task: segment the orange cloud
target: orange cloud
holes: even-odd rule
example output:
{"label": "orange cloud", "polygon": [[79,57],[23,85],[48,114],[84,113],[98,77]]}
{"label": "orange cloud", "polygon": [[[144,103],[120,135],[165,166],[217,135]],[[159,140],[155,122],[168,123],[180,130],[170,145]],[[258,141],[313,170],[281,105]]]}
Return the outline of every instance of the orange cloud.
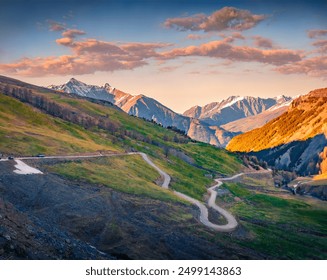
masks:
{"label": "orange cloud", "polygon": [[259,15],[253,14],[247,10],[243,10],[232,7],[224,7],[208,16],[204,14],[197,14],[189,17],[169,18],[165,21],[164,25],[169,28],[175,28],[178,30],[183,31],[190,30],[195,31],[202,30],[206,32],[214,31],[231,30],[238,30],[240,31],[249,29],[253,27],[266,18],[266,15]]}

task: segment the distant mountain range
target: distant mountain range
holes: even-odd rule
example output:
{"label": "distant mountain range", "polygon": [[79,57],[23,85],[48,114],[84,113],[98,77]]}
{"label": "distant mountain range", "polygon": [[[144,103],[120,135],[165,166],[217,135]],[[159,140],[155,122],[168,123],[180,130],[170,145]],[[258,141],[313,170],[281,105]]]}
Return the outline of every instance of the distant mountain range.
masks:
{"label": "distant mountain range", "polygon": [[327,122],[327,90],[323,89],[312,91],[307,95],[298,97],[294,100],[290,97],[282,95],[274,98],[265,98],[246,96],[232,96],[219,102],[215,102],[202,106],[194,106],[183,113],[179,114],[152,98],[142,95],[133,95],[119,90],[107,84],[101,87],[86,84],[73,78],[65,84],[57,86],[52,86],[48,88],[90,98],[108,101],[117,106],[129,114],[155,122],[165,127],[174,127],[183,132],[193,139],[221,147],[227,147],[231,151],[237,151],[251,153],[266,161],[272,166],[279,168],[296,171],[304,175],[325,172],[323,166],[327,166],[325,153],[327,129],[325,124]]}
{"label": "distant mountain range", "polygon": [[[184,112],[184,116],[200,119],[208,124],[221,126],[242,119],[258,115],[261,113],[268,111],[266,121],[272,113],[281,108],[285,108],[290,105],[293,98],[282,95],[274,98],[265,98],[246,96],[245,97],[239,96],[232,96],[219,102],[210,103],[202,107],[198,106],[193,107]],[[232,131],[238,132],[239,131],[243,131],[243,129],[238,129],[238,127],[235,123]],[[252,123],[255,126],[257,119],[253,119]],[[229,130],[227,125],[225,130]]]}
{"label": "distant mountain range", "polygon": [[[154,99],[143,95],[134,95],[124,92],[113,87],[107,83],[103,86],[88,85],[72,77],[66,84],[49,86],[51,89],[79,95],[79,96],[84,97],[108,101],[117,106],[127,113],[148,120],[153,121],[165,127],[174,127],[184,132],[193,139],[221,147],[225,147],[232,138],[241,132],[246,131],[242,126],[247,118],[258,115],[263,112],[267,112],[264,122],[268,121],[273,118],[284,112],[285,108],[289,105],[292,99],[291,97],[281,96],[277,98],[269,98],[265,99],[261,98],[233,96],[219,102],[211,103],[203,107],[196,106],[186,111],[183,115],[175,112]],[[263,118],[260,118],[261,123],[257,119],[249,120],[247,129],[258,127],[262,123]],[[228,124],[243,118],[239,125],[234,123],[229,127]],[[221,125],[226,125],[226,127],[221,127]]]}
{"label": "distant mountain range", "polygon": [[108,101],[117,106],[130,115],[156,122],[164,127],[173,127],[186,133],[190,137],[195,140],[212,144],[221,147],[225,147],[227,144],[236,134],[225,130],[217,126],[210,125],[200,120],[197,120],[177,113],[162,104],[155,99],[142,95],[132,95],[112,87],[107,83],[103,86],[88,85],[73,78],[65,84],[56,86],[54,85],[49,86],[51,89],[68,93],[72,93],[84,97]]}
{"label": "distant mountain range", "polygon": [[117,106],[130,115],[132,115],[149,120],[152,120],[165,127],[175,127],[182,131],[187,132],[190,125],[190,119],[174,112],[156,100],[143,95],[132,95],[112,87],[107,83],[103,86],[88,85],[73,78],[65,84],[57,86],[53,85],[49,86],[49,88],[59,91],[76,94],[80,96],[85,97],[108,101]]}
{"label": "distant mountain range", "polygon": [[310,174],[314,174],[327,172],[326,164],[327,130],[327,88],[311,91],[308,95],[301,96],[294,100],[286,112],[261,127],[237,136],[231,140],[227,147],[230,151],[251,152],[275,167],[292,170],[296,171],[305,175]]}

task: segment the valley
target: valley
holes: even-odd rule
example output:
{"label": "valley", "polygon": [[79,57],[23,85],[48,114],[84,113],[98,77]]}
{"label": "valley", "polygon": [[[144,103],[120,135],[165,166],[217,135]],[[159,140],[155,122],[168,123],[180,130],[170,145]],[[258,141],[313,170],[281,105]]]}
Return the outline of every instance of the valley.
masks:
{"label": "valley", "polygon": [[15,173],[15,160],[0,160],[0,167],[0,250],[2,259],[312,259],[326,259],[326,217],[327,207],[324,201],[305,196],[293,195],[287,190],[275,185],[275,170],[263,169],[260,162],[209,144],[192,139],[180,131],[173,128],[168,129],[154,122],[131,116],[109,101],[97,100],[36,86],[2,76],[0,80],[0,152],[3,158],[13,157],[42,172],[44,174],[25,175]]}

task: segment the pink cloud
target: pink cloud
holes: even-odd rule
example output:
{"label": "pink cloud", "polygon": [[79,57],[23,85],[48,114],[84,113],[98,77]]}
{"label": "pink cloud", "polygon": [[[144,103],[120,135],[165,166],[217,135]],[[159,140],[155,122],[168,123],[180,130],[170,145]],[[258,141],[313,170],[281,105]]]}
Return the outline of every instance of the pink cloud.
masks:
{"label": "pink cloud", "polygon": [[327,29],[323,30],[323,29],[319,30],[312,30],[308,31],[308,37],[310,38],[314,38],[323,36],[327,35]]}
{"label": "pink cloud", "polygon": [[64,23],[60,23],[55,21],[49,20],[48,19],[49,26],[49,30],[52,31],[64,31],[66,28]]}
{"label": "pink cloud", "polygon": [[252,38],[254,39],[254,43],[255,47],[260,48],[270,49],[274,48],[274,44],[272,40],[270,39],[259,36],[253,36]]}
{"label": "pink cloud", "polygon": [[[307,57],[306,57],[301,60],[294,63],[280,66],[274,70],[278,72],[284,74],[302,74],[315,77],[321,77],[326,79],[327,75],[327,55],[326,57],[327,49],[327,40],[322,40],[316,39],[312,44],[316,49],[306,55],[312,55]],[[327,35],[327,30],[312,30],[307,33],[310,38],[316,38],[322,36]]]}
{"label": "pink cloud", "polygon": [[207,32],[209,33],[201,34],[190,34],[186,36],[186,39],[191,40],[196,40],[207,39],[217,34],[215,34],[212,32]]}
{"label": "pink cloud", "polygon": [[164,22],[164,26],[170,28],[174,27],[182,31],[190,30],[194,31],[197,30],[201,30],[199,27],[201,23],[202,23],[206,20],[207,16],[204,14],[196,14],[190,17],[173,18],[169,18]]}
{"label": "pink cloud", "polygon": [[179,68],[178,66],[163,66],[165,67],[161,67],[157,70],[159,70],[159,72],[171,72]]}
{"label": "pink cloud", "polygon": [[232,36],[234,39],[245,40],[246,38],[239,32],[234,32],[233,31]]}
{"label": "pink cloud", "polygon": [[317,57],[313,57],[302,60],[295,63],[284,65],[276,68],[275,70],[283,74],[304,74],[315,77],[322,77],[326,79],[327,75],[327,56],[315,56]]}
{"label": "pink cloud", "polygon": [[175,28],[182,31],[190,30],[195,31],[202,30],[206,32],[215,31],[232,30],[236,30],[240,31],[245,30],[252,28],[267,17],[264,15],[259,15],[253,14],[247,10],[243,10],[232,7],[224,7],[208,16],[204,14],[197,14],[189,17],[169,18],[165,21],[164,25],[169,28]]}
{"label": "pink cloud", "polygon": [[318,40],[312,43],[312,45],[316,47],[318,50],[318,52],[325,53],[327,53],[327,40]]}
{"label": "pink cloud", "polygon": [[73,43],[73,39],[71,38],[63,37],[65,38],[60,38],[56,40],[56,43],[60,45],[67,46],[71,45]]}
{"label": "pink cloud", "polygon": [[189,34],[187,37],[187,39],[194,40],[199,40],[203,38],[203,36],[198,34]]}
{"label": "pink cloud", "polygon": [[219,41],[212,41],[208,43],[202,44],[199,46],[190,46],[183,48],[178,48],[161,54],[163,59],[172,59],[177,57],[194,56],[204,56],[225,59],[233,61],[256,62],[269,64],[276,65],[281,65],[289,63],[296,62],[301,60],[301,54],[297,51],[287,50],[283,49],[267,50],[263,50],[256,48],[245,46],[233,46],[230,42],[229,38]]}
{"label": "pink cloud", "polygon": [[76,36],[85,35],[86,33],[84,31],[76,29],[68,29],[62,33],[63,38],[64,37],[71,38],[75,38]]}
{"label": "pink cloud", "polygon": [[167,46],[167,44],[161,43],[135,43],[117,44],[110,42],[99,41],[94,39],[89,39],[82,41],[73,41],[73,39],[68,37],[64,37],[56,40],[57,44],[65,46],[71,49],[72,55],[55,56],[31,58],[24,58],[12,63],[4,64],[0,64],[0,70],[8,73],[29,76],[68,75],[69,74],[76,75],[93,73],[97,71],[105,71],[128,70],[143,66],[147,64],[147,58],[160,56],[155,50]]}

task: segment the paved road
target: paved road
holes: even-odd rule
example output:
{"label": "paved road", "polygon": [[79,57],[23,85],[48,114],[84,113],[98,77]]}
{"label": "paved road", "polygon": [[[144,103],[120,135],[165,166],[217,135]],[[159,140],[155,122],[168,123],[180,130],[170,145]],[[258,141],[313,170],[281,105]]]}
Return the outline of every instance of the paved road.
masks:
{"label": "paved road", "polygon": [[[215,224],[209,221],[208,216],[208,208],[201,202],[180,192],[174,191],[172,192],[177,196],[190,202],[198,207],[200,211],[200,219],[201,223],[208,227],[217,231],[224,232],[230,232],[236,229],[238,224],[234,216],[230,213],[224,209],[220,207],[215,203],[217,195],[216,188],[217,188],[224,183],[221,181],[233,180],[245,173],[241,173],[228,178],[216,179],[217,184],[212,187],[208,189],[210,196],[208,202],[208,206],[215,210],[225,218],[227,222],[226,224],[222,225]],[[162,178],[163,178],[163,182],[160,186],[168,190],[171,178],[166,172],[161,169],[151,161],[149,157],[145,153],[137,152],[131,152],[129,153],[96,154],[88,155],[64,156],[56,156],[34,157],[23,157],[15,158],[16,163],[23,162],[20,160],[28,160],[57,159],[69,159],[88,158],[109,157],[113,156],[134,155],[139,155],[151,166],[158,171]]]}

